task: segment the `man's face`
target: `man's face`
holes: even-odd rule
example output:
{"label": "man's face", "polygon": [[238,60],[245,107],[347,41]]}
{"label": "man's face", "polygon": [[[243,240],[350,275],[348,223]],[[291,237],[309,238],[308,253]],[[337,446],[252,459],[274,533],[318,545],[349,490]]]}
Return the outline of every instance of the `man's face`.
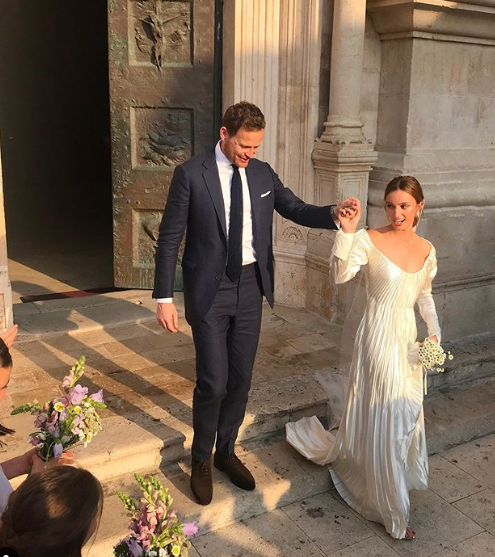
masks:
{"label": "man's face", "polygon": [[263,138],[264,130],[249,130],[243,127],[240,128],[235,135],[230,136],[225,126],[220,129],[220,136],[221,140],[220,145],[222,151],[231,163],[241,168],[246,168],[252,158],[254,158],[258,149],[261,145]]}

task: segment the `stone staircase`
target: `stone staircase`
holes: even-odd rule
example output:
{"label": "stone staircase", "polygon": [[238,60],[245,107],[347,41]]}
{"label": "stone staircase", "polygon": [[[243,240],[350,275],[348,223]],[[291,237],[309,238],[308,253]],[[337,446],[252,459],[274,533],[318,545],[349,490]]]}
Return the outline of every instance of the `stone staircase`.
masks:
{"label": "stone staircase", "polygon": [[[272,351],[274,371],[254,381],[246,418],[240,432],[242,458],[253,471],[257,480],[257,490],[249,493],[239,490],[230,484],[224,475],[215,470],[214,497],[211,505],[203,508],[191,501],[189,490],[189,450],[192,436],[190,398],[161,405],[151,403],[141,413],[135,408],[131,413],[111,414],[104,418],[104,430],[87,449],[75,448],[76,456],[81,465],[91,470],[103,483],[106,495],[103,515],[97,536],[86,552],[86,557],[111,557],[113,545],[126,533],[128,519],[116,492],[121,489],[131,494],[137,494],[133,473],[153,473],[170,489],[175,501],[174,506],[185,520],[198,520],[202,534],[329,490],[331,485],[327,469],[308,462],[284,442],[283,433],[286,422],[313,415],[325,419],[327,397],[316,377],[317,373],[336,365],[335,361],[326,363],[328,353],[323,351],[322,357],[301,354],[302,343],[281,330],[271,327],[272,318],[267,317],[262,334],[260,353],[273,342],[278,342],[277,349]],[[465,340],[449,348],[456,355],[444,373],[429,374],[429,391],[424,404],[429,452],[434,453],[495,431],[495,334]],[[316,335],[325,329],[330,336],[338,336],[337,328],[310,314],[287,308],[276,308],[276,318],[296,327],[305,317],[314,324],[309,332]],[[31,416],[17,416],[3,419],[3,424],[17,429],[14,439],[9,441],[8,456],[26,451],[26,434],[33,429]],[[297,365],[291,373],[284,371],[284,362]],[[30,342],[30,336],[25,334],[23,341]],[[330,341],[321,348],[333,346]]]}

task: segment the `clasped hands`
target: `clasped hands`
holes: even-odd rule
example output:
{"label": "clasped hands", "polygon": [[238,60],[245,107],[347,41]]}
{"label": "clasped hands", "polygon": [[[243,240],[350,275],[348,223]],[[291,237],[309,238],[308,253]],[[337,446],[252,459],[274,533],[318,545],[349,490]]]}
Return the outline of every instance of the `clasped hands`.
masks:
{"label": "clasped hands", "polygon": [[343,232],[348,233],[354,233],[361,217],[361,203],[356,197],[349,197],[335,206],[334,211],[337,218],[339,219]]}

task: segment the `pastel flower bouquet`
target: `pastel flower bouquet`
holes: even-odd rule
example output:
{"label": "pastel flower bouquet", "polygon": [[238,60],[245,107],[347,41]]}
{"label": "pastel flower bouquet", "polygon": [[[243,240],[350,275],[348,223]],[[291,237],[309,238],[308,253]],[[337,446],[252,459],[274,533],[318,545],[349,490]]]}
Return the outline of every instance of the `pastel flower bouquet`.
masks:
{"label": "pastel flower bouquet", "polygon": [[89,395],[87,387],[82,387],[78,382],[84,373],[86,358],[82,356],[63,380],[62,385],[63,395],[43,404],[36,401],[16,407],[11,413],[12,415],[29,412],[35,416],[35,426],[39,430],[29,435],[31,444],[36,447],[41,458],[46,461],[54,457],[59,458],[65,450],[81,442],[86,447],[97,433],[102,430],[101,419],[97,411],[106,407],[103,401],[103,393],[101,389],[96,393]]}
{"label": "pastel flower bouquet", "polygon": [[123,502],[131,517],[129,529],[130,533],[114,547],[114,557],[185,557],[189,556],[190,538],[198,532],[197,523],[181,523],[175,512],[170,510],[173,500],[169,493],[154,476],[150,476],[146,479],[136,473],[135,478],[139,485],[143,496],[140,501],[136,501],[121,491],[118,492],[118,496]]}

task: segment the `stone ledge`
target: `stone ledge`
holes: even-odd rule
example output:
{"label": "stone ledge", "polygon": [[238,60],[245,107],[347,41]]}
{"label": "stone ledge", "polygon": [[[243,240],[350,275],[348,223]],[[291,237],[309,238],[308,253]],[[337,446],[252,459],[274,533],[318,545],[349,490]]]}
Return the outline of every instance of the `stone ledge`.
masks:
{"label": "stone ledge", "polygon": [[464,338],[457,341],[444,343],[444,350],[453,352],[454,360],[448,361],[444,372],[440,373],[433,371],[429,371],[428,384],[429,391],[440,391],[454,387],[461,388],[468,387],[470,382],[480,380],[495,375],[495,331],[490,333],[482,334]]}
{"label": "stone ledge", "polygon": [[439,453],[449,448],[495,432],[495,378],[489,378],[464,390],[453,391],[445,394],[435,393],[426,397],[424,405],[427,441],[429,454]]}
{"label": "stone ledge", "polygon": [[369,0],[367,4],[367,11],[371,16],[375,29],[380,35],[381,40],[404,38],[411,38],[412,33],[419,34],[421,39],[443,40],[481,44],[495,44],[495,2],[486,2],[478,4],[443,0],[434,0],[418,2],[411,0]]}

